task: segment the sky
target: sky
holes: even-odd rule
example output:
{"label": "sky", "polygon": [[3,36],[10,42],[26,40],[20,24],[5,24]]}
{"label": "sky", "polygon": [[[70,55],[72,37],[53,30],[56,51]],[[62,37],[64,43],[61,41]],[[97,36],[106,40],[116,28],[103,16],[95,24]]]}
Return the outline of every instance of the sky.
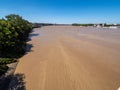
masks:
{"label": "sky", "polygon": [[120,23],[120,0],[0,0],[0,18],[1,18],[9,14],[17,14],[21,16],[25,19],[30,21],[31,22],[48,23],[57,23],[64,24],[81,23]]}

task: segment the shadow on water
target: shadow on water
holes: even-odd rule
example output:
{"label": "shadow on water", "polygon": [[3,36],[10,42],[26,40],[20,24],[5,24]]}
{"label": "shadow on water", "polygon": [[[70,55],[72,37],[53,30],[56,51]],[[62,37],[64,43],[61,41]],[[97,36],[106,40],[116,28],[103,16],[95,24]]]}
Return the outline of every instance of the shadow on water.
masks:
{"label": "shadow on water", "polygon": [[25,79],[25,75],[20,73],[16,74],[11,76],[12,78],[11,82],[9,86],[8,90],[26,90],[25,83],[26,85]]}
{"label": "shadow on water", "polygon": [[26,53],[24,54],[29,54],[27,53],[34,51],[30,49],[34,46],[31,44],[27,44],[26,47]]}
{"label": "shadow on water", "polygon": [[33,39],[29,38],[26,40],[28,42],[32,40]]}
{"label": "shadow on water", "polygon": [[29,35],[29,39],[28,37],[27,42],[31,41],[32,39],[30,38],[35,37],[40,35],[37,33],[36,34],[30,33]]}
{"label": "shadow on water", "polygon": [[39,36],[39,34],[38,33],[34,34],[36,33],[33,33],[29,34],[30,39],[32,37]]}
{"label": "shadow on water", "polygon": [[[31,44],[27,43],[26,48],[26,54],[29,54],[27,53],[33,51],[30,49],[34,46]],[[30,33],[32,34],[29,34],[29,39],[28,37],[27,42],[31,41],[32,39],[30,38],[34,37],[39,36],[38,32],[37,34]]]}

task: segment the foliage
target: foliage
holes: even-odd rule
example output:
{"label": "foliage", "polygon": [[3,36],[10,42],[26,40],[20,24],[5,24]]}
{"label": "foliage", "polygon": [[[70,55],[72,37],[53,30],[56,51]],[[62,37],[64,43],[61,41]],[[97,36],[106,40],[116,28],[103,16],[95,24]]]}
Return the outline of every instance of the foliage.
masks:
{"label": "foliage", "polygon": [[25,20],[21,17],[18,15],[12,14],[10,15],[9,15],[2,19],[0,19],[0,58],[1,56],[0,61],[0,76],[7,71],[8,67],[7,64],[9,64],[13,62],[16,62],[16,60],[11,58],[17,58],[21,56],[25,53],[26,41],[27,38],[32,29],[32,25],[26,20]]}
{"label": "foliage", "polygon": [[26,20],[25,20],[21,17],[18,15],[11,14],[11,15],[6,16],[5,19],[1,19],[0,22],[0,57],[14,57],[18,56],[22,54],[24,54],[25,50],[26,42],[26,38],[27,38],[29,33],[32,29],[32,27],[30,23]]}
{"label": "foliage", "polygon": [[7,64],[11,64],[10,63],[16,62],[16,60],[11,58],[0,58],[0,76],[8,70],[8,68]]}
{"label": "foliage", "polygon": [[94,24],[79,24],[76,23],[72,24],[72,26],[94,26]]}
{"label": "foliage", "polygon": [[12,62],[16,62],[16,60],[11,58],[0,58],[0,65],[14,63]]}

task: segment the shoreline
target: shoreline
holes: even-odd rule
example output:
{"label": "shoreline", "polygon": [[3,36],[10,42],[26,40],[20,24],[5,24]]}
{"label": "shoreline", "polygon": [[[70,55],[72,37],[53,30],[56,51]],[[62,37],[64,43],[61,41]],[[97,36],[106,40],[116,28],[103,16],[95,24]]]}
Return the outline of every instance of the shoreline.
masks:
{"label": "shoreline", "polygon": [[19,59],[18,61],[7,65],[9,67],[6,73],[1,76],[0,79],[0,90],[8,90],[9,85],[12,79],[12,77],[14,73],[19,62]]}

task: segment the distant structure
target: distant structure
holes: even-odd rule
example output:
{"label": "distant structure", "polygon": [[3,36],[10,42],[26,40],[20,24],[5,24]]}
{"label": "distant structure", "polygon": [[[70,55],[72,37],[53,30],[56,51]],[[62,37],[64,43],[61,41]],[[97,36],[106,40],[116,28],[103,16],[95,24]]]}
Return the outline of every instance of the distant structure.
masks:
{"label": "distant structure", "polygon": [[101,28],[114,28],[115,29],[120,27],[120,24],[108,24],[104,23],[102,24],[94,24],[94,27]]}

